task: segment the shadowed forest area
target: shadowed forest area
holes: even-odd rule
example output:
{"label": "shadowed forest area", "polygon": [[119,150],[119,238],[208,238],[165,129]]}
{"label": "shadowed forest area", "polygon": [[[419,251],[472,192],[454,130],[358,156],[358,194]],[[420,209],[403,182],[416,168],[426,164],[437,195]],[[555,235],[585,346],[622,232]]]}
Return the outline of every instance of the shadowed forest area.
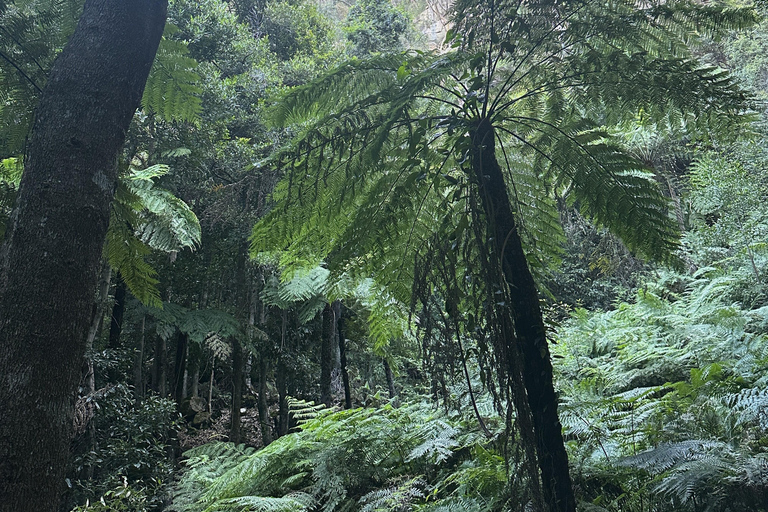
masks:
{"label": "shadowed forest area", "polygon": [[763,2],[676,0],[167,0],[33,0],[0,1],[0,512],[768,512],[768,23]]}

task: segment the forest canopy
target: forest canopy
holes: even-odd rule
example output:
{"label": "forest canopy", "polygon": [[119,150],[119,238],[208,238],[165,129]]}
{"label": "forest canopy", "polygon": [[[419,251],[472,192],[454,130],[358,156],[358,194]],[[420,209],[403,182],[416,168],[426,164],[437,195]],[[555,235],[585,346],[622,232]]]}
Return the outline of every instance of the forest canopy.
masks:
{"label": "forest canopy", "polygon": [[[0,0],[0,236],[3,244],[3,288],[0,289],[0,399],[10,413],[0,422],[0,511],[768,511],[768,41],[763,4],[680,0],[169,0],[146,24],[108,16],[111,8],[134,12],[140,2],[123,0],[102,9],[103,0]],[[146,79],[121,93],[93,93],[88,62],[114,63],[141,51]],[[52,130],[75,118],[55,106],[56,93],[79,103],[80,127]],[[45,265],[67,242],[83,238],[82,257]],[[95,56],[76,49],[94,33],[105,49]],[[153,49],[131,27],[152,26]],[[115,113],[101,117],[100,98],[113,98]],[[48,171],[41,155],[55,155],[62,163]],[[56,334],[44,327],[80,317]],[[100,138],[113,131],[114,158]],[[44,239],[25,234],[62,225]],[[41,263],[18,254],[38,248]],[[74,279],[80,258],[88,279]],[[49,223],[47,204],[62,216]],[[44,485],[28,475],[52,475]]]}

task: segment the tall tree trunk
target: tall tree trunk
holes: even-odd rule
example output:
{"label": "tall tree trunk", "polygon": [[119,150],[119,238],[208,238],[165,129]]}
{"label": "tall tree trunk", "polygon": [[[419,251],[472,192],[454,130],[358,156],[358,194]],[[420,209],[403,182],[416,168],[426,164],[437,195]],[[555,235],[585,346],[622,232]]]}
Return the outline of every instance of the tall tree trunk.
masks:
{"label": "tall tree trunk", "polygon": [[188,346],[188,363],[190,378],[190,385],[189,396],[194,397],[199,397],[199,385],[202,357],[202,346],[198,343],[193,343]]}
{"label": "tall tree trunk", "polygon": [[69,456],[69,445],[73,432],[74,399],[78,386],[101,257],[117,175],[117,160],[133,115],[139,103],[164,28],[167,0],[87,0],[76,30],[51,69],[47,83],[41,95],[27,147],[24,172],[10,232],[3,250],[0,284],[0,492],[0,512],[51,511],[57,509]]}
{"label": "tall tree trunk", "polygon": [[185,384],[186,364],[188,355],[189,337],[187,334],[179,332],[177,343],[173,379],[173,394],[175,401],[179,404],[183,401],[184,397]]}
{"label": "tall tree trunk", "polygon": [[118,274],[115,290],[115,302],[112,311],[108,344],[108,348],[115,349],[120,348],[120,338],[122,331],[123,320],[125,308],[127,287],[125,282],[122,277]]}
{"label": "tall tree trunk", "polygon": [[289,411],[287,399],[288,398],[287,385],[287,369],[282,361],[282,354],[278,356],[278,360],[276,380],[276,384],[278,393],[279,407],[277,431],[278,438],[288,433],[289,419]]}
{"label": "tall tree trunk", "polygon": [[241,415],[240,411],[242,404],[245,359],[242,345],[239,340],[233,337],[233,349],[232,353],[233,363],[233,367],[232,378],[233,382],[232,397],[231,424],[229,437],[229,441],[235,443],[239,443],[241,434]]}
{"label": "tall tree trunk", "polygon": [[154,360],[152,370],[152,389],[156,391],[160,396],[165,397],[167,394],[166,380],[167,356],[167,341],[161,336],[157,336],[155,344],[154,355]]}
{"label": "tall tree trunk", "polygon": [[345,400],[345,409],[352,409],[352,401],[348,370],[347,369],[346,349],[345,328],[345,319],[343,315],[343,305],[337,322],[337,326],[339,345],[340,362],[341,374],[343,383]]}
{"label": "tall tree trunk", "polygon": [[146,315],[143,315],[141,323],[140,336],[136,352],[135,352],[133,368],[133,380],[135,397],[137,402],[141,401],[144,396],[143,369],[144,360],[145,338]]}
{"label": "tall tree trunk", "polygon": [[92,349],[93,345],[101,330],[104,316],[109,300],[109,290],[112,273],[112,270],[105,258],[103,260],[98,282],[96,303],[94,305],[90,326],[86,340],[86,353]]}
{"label": "tall tree trunk", "polygon": [[333,352],[333,335],[334,313],[331,304],[326,304],[322,314],[322,324],[320,346],[320,364],[321,368],[320,383],[320,402],[330,407],[332,400],[332,372],[334,359]]}
{"label": "tall tree trunk", "polygon": [[551,510],[559,512],[575,512],[575,500],[568,468],[568,460],[562,436],[562,428],[557,413],[557,399],[553,384],[553,373],[537,289],[528,265],[509,199],[503,173],[495,154],[495,132],[489,120],[482,120],[472,133],[473,143],[472,166],[479,188],[479,195],[494,238],[495,252],[501,260],[503,274],[511,291],[510,295],[516,340],[510,336],[510,343],[518,343],[523,356],[523,378],[533,422],[537,456],[541,474],[544,499]]}
{"label": "tall tree trunk", "polygon": [[393,373],[389,364],[386,358],[383,358],[382,361],[386,379],[389,397],[391,401],[396,398],[396,389],[395,389]]}
{"label": "tall tree trunk", "polygon": [[267,360],[263,353],[259,361],[258,399],[258,412],[263,445],[266,446],[272,442],[272,436],[269,415],[267,397]]}

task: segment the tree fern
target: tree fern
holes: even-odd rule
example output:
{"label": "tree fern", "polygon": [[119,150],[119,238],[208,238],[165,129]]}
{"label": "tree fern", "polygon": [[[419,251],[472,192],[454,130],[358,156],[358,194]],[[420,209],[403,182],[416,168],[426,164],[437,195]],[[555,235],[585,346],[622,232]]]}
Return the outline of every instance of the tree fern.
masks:
{"label": "tree fern", "polygon": [[112,268],[121,274],[129,290],[145,305],[161,306],[157,285],[156,272],[144,259],[153,249],[168,252],[176,251],[186,248],[194,249],[201,239],[199,220],[185,203],[166,190],[155,186],[153,179],[168,172],[168,166],[156,165],[145,169],[130,168],[130,173],[119,182],[112,208],[104,253]]}
{"label": "tree fern", "polygon": [[[186,500],[183,508],[174,502],[170,509],[180,511],[219,510],[241,506],[302,506],[309,510],[406,510],[424,503],[429,497],[444,493],[442,485],[439,491],[431,490],[430,478],[434,479],[438,468],[464,448],[472,446],[481,438],[466,431],[466,427],[443,417],[423,403],[400,409],[393,408],[348,410],[320,416],[303,424],[298,432],[284,436],[262,449],[246,456],[237,455],[235,465],[228,463],[223,471],[218,469],[218,462],[229,454],[216,445],[209,448],[201,447],[188,454],[187,470],[175,495]],[[487,451],[477,452],[497,464],[493,469],[504,474],[504,460]],[[460,481],[468,486],[476,483],[475,489],[483,488],[478,478],[472,479],[468,472]],[[197,501],[193,508],[186,504],[193,495]],[[203,483],[207,489],[201,493],[195,482]],[[473,467],[479,472],[484,464],[479,460]],[[179,490],[194,488],[194,493],[183,494]],[[455,483],[445,482],[445,489],[455,488]],[[206,453],[221,454],[211,458],[204,458]],[[216,471],[212,478],[207,478],[211,471]]]}
{"label": "tree fern", "polygon": [[142,107],[147,113],[156,114],[167,122],[181,121],[192,122],[198,119],[201,109],[199,76],[195,71],[198,62],[188,56],[186,44],[172,39],[173,34],[177,29],[168,23],[145,88],[142,100]]}
{"label": "tree fern", "polygon": [[289,414],[294,420],[299,428],[300,427],[308,422],[317,418],[322,414],[330,411],[328,410],[324,404],[316,404],[311,401],[307,401],[288,396],[287,403],[288,401]]}

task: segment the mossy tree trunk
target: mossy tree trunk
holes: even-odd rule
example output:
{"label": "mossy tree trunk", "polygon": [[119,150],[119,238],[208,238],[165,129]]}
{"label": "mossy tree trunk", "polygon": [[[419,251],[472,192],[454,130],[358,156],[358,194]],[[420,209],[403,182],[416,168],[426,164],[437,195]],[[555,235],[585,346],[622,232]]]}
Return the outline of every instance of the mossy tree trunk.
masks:
{"label": "mossy tree trunk", "polygon": [[164,27],[167,4],[165,0],[87,0],[75,32],[53,66],[39,102],[26,152],[25,168],[10,232],[4,247],[0,285],[0,475],[0,512],[56,511],[69,457],[69,446],[73,430],[73,407],[79,380],[110,209],[117,180],[117,161],[131,120],[141,97]]}
{"label": "mossy tree trunk", "polygon": [[504,278],[509,286],[515,336],[509,338],[509,343],[518,343],[523,357],[523,379],[533,423],[537,457],[542,480],[542,489],[544,501],[553,512],[575,512],[575,502],[568,467],[568,459],[564,444],[561,425],[557,413],[557,399],[553,384],[553,373],[538,293],[533,277],[528,266],[521,239],[509,198],[503,172],[495,155],[495,133],[490,120],[481,120],[472,133],[472,165],[474,177],[478,184],[481,203],[490,227],[489,234],[493,236],[494,252],[499,257]]}

